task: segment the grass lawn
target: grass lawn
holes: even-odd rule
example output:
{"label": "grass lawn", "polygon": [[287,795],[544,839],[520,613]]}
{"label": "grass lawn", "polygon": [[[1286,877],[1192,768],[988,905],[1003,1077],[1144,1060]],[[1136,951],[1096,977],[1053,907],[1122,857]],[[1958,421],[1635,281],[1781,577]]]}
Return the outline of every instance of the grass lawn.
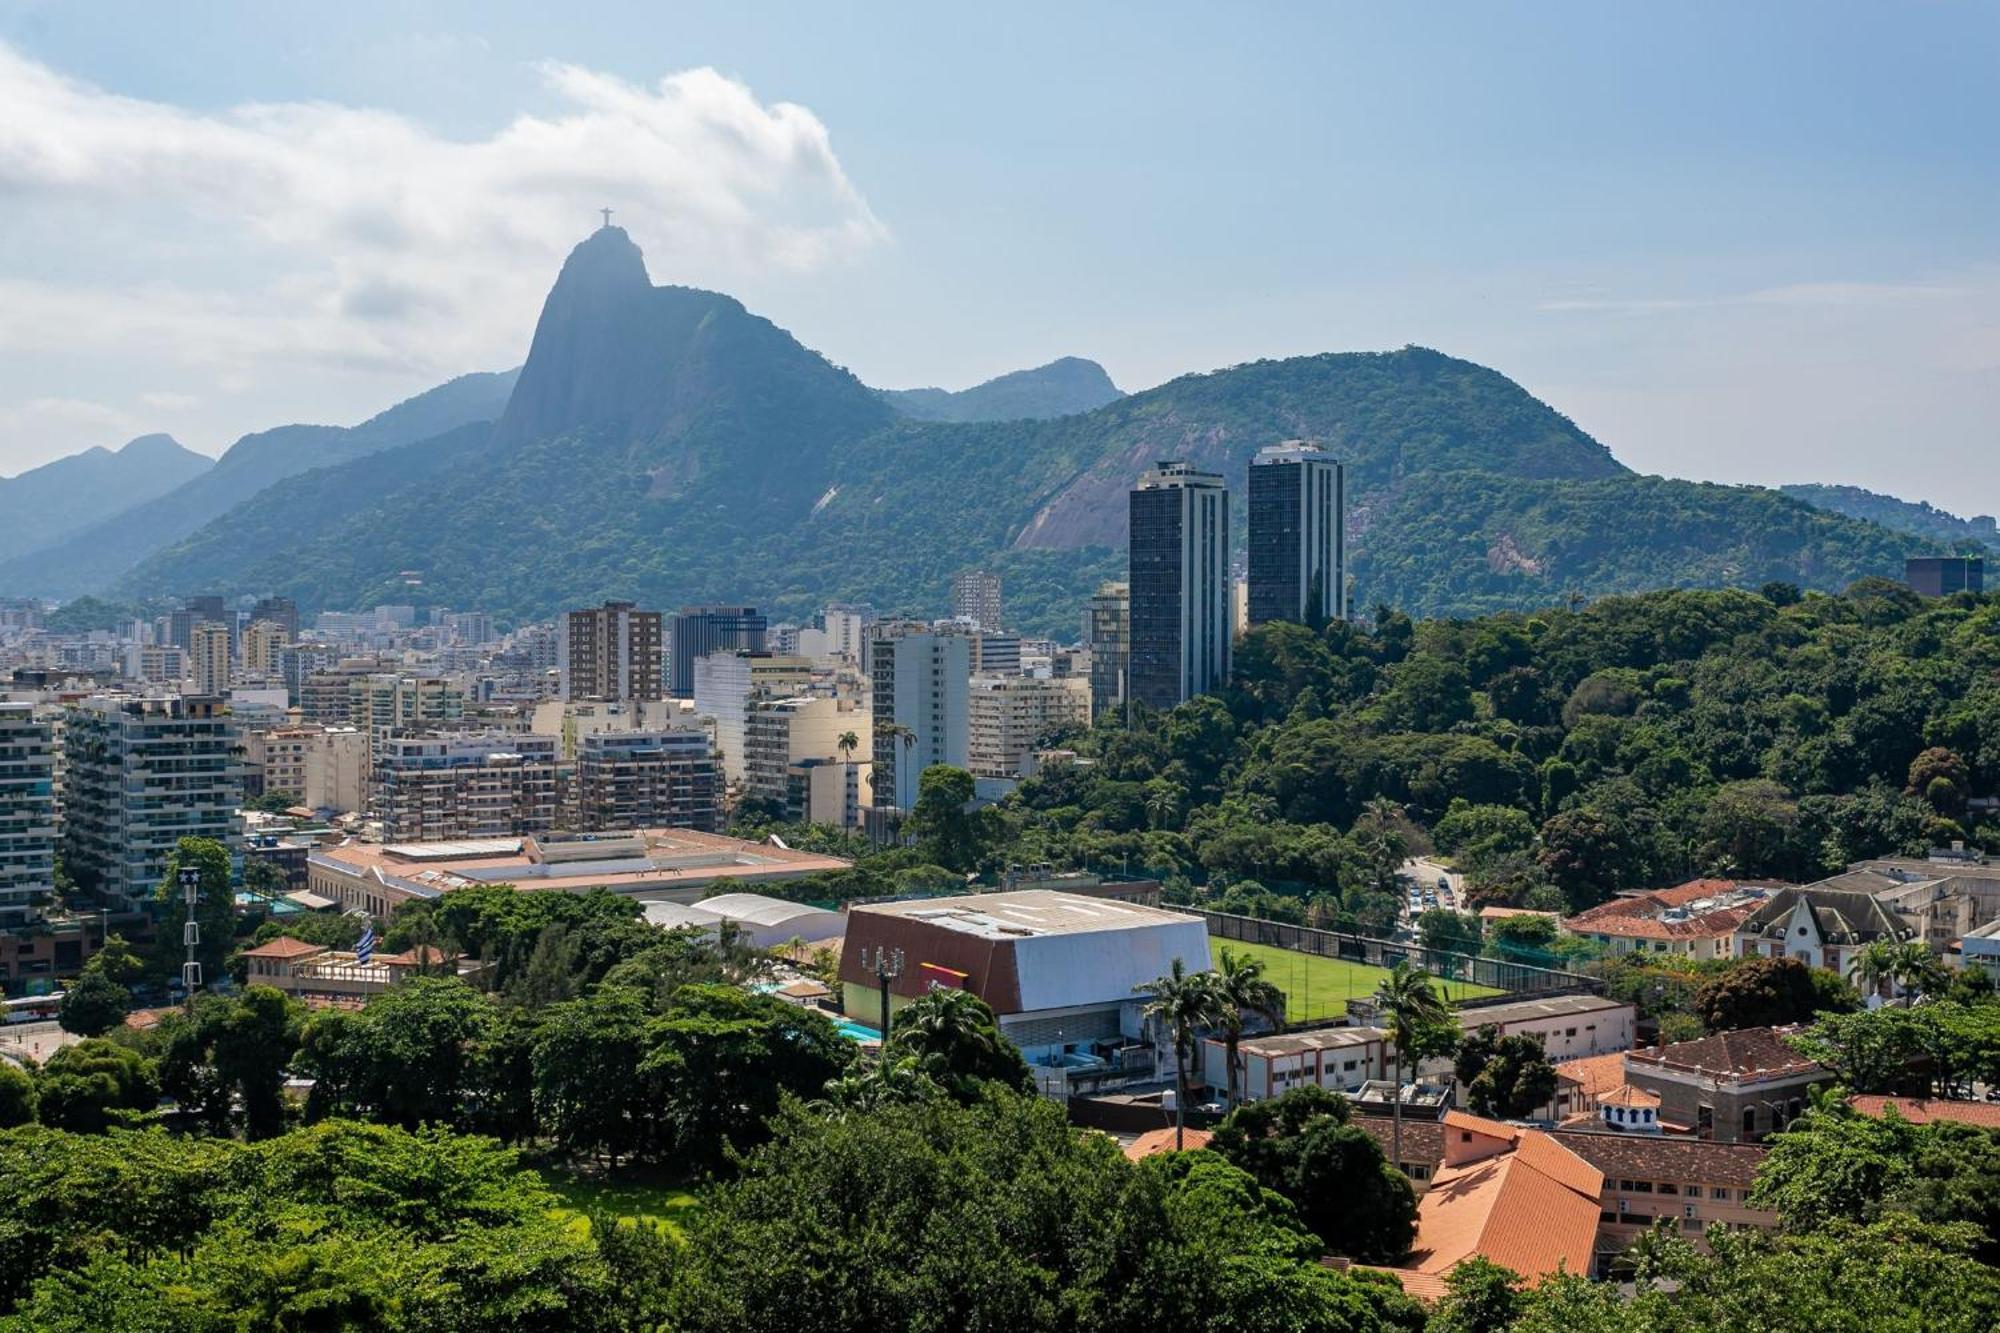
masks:
{"label": "grass lawn", "polygon": [[[1211,937],[1211,956],[1218,959],[1224,947],[1239,955],[1249,955],[1264,962],[1266,977],[1287,994],[1287,1022],[1296,1024],[1344,1016],[1349,998],[1361,999],[1371,994],[1387,973],[1385,968],[1265,945]],[[1495,989],[1459,981],[1438,981],[1450,1002],[1501,993]]]}
{"label": "grass lawn", "polygon": [[622,1222],[641,1223],[663,1227],[677,1234],[701,1207],[700,1196],[682,1186],[641,1176],[607,1178],[601,1175],[580,1175],[558,1168],[544,1166],[539,1171],[548,1187],[564,1201],[563,1211],[584,1220],[588,1213],[610,1214]]}

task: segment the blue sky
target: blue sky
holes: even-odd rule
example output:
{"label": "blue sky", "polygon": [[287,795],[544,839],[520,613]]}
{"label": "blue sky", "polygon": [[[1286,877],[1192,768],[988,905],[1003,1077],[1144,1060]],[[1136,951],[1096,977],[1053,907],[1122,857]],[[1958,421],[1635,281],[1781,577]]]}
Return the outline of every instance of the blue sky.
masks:
{"label": "blue sky", "polygon": [[452,371],[506,365],[524,352],[539,294],[600,202],[619,210],[660,280],[724,288],[874,384],[963,384],[1062,354],[1094,356],[1128,389],[1255,357],[1421,343],[1496,366],[1572,416],[1638,469],[1727,481],[1847,480],[1968,512],[2000,510],[2000,78],[2000,7],[1968,5],[1011,5],[972,15],[939,5],[200,5],[195,19],[154,6],[0,3],[0,406],[0,472],[156,427],[212,452],[243,431],[289,419],[353,420]]}

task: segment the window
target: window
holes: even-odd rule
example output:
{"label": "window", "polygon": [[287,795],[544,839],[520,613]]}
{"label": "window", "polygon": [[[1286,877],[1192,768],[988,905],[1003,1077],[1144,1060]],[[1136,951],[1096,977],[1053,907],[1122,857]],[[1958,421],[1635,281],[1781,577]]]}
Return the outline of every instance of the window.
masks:
{"label": "window", "polygon": [[1724,1187],[1717,1186],[1710,1189],[1710,1197],[1716,1200],[1727,1201],[1730,1196],[1730,1190]]}
{"label": "window", "polygon": [[1671,1182],[1663,1182],[1658,1185],[1657,1190],[1659,1194],[1666,1195],[1678,1195],[1680,1192],[1678,1185]]}
{"label": "window", "polygon": [[1756,1107],[1745,1107],[1742,1114],[1742,1133],[1746,1138],[1754,1136],[1757,1131]]}
{"label": "window", "polygon": [[1473,1136],[1471,1131],[1461,1130],[1461,1143],[1471,1143]]}
{"label": "window", "polygon": [[1565,1038],[1575,1038],[1577,1034],[1577,1030],[1574,1026],[1565,1030]]}
{"label": "window", "polygon": [[1655,1190],[1652,1181],[1634,1181],[1632,1187],[1633,1192],[1638,1193],[1651,1193]]}
{"label": "window", "polygon": [[1603,1211],[1600,1216],[1601,1223],[1616,1223],[1621,1220],[1618,1213],[1610,1211]]}

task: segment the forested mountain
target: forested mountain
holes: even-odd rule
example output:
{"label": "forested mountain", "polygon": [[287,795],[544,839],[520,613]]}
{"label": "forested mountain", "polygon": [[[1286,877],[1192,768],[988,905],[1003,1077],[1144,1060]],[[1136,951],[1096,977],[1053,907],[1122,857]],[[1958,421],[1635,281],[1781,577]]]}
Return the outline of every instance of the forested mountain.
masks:
{"label": "forested mountain", "polygon": [[1787,496],[1826,511],[1866,520],[1914,537],[1958,547],[1974,544],[2000,552],[2000,529],[1992,515],[1965,519],[1924,502],[1911,502],[1858,487],[1815,484],[1794,484],[1780,488]]}
{"label": "forested mountain", "polygon": [[941,610],[953,571],[980,563],[1007,577],[1010,620],[1027,630],[1070,635],[1090,588],[1122,570],[1127,488],[1159,458],[1180,457],[1225,474],[1241,511],[1248,461],[1261,445],[1298,435],[1321,440],[1348,463],[1357,607],[1384,601],[1421,615],[1522,607],[1663,585],[1755,585],[1775,578],[1831,590],[1866,574],[1896,572],[1911,543],[1875,525],[1823,513],[1771,492],[1635,476],[1571,422],[1495,371],[1425,349],[1301,357],[1188,376],[1083,413],[1045,420],[923,423],[898,414],[882,396],[725,295],[650,284],[641,255],[621,229],[603,228],[573,251],[546,303],[519,384],[490,440],[467,434],[378,453],[264,493],[151,560],[121,581],[123,595],[283,591],[310,607],[348,607],[411,594],[404,574],[416,570],[426,600],[526,616],[615,595],[660,605],[740,597],[793,617],[840,597],[919,612]]}
{"label": "forested mountain", "polygon": [[1090,411],[1122,396],[1100,364],[1087,359],[1065,357],[1036,368],[1008,373],[959,392],[934,387],[876,391],[905,416],[923,420],[960,422],[1019,419],[1045,419]]}
{"label": "forested mountain", "polygon": [[[172,489],[0,564],[0,584],[22,592],[64,597],[107,587],[144,559],[277,484],[304,472],[431,438],[470,422],[494,420],[504,407],[517,372],[466,374],[392,407],[356,426],[288,425],[242,437],[211,467]],[[192,589],[174,588],[167,591],[178,595]]]}
{"label": "forested mountain", "polygon": [[10,558],[60,539],[78,529],[164,494],[209,470],[215,461],[185,448],[166,434],[147,434],[115,450],[96,447],[0,480],[0,559]]}

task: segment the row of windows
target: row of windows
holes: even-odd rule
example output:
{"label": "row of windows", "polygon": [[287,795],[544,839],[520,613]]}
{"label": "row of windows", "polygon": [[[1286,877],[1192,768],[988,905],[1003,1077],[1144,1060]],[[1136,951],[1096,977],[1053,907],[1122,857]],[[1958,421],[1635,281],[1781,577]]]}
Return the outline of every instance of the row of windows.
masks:
{"label": "row of windows", "polygon": [[[1705,1187],[1696,1183],[1658,1182],[1643,1180],[1618,1180],[1617,1187],[1620,1192],[1642,1194],[1679,1195],[1697,1199],[1703,1197]],[[1748,1202],[1750,1190],[1710,1185],[1706,1190],[1708,1197],[1714,1200]]]}

